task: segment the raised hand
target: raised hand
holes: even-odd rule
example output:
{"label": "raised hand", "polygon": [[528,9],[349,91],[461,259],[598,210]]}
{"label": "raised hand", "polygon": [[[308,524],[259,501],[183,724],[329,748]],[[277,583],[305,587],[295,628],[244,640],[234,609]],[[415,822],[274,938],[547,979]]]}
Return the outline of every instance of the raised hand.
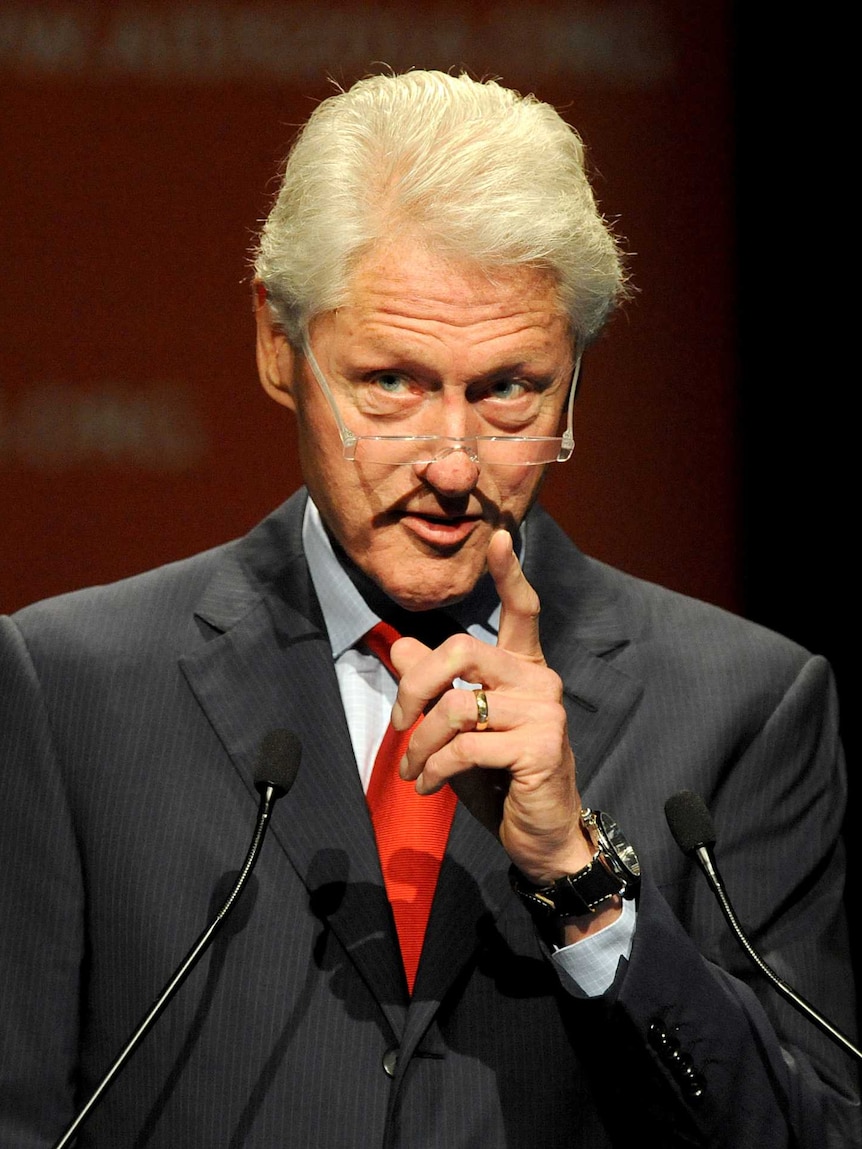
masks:
{"label": "raised hand", "polygon": [[[491,538],[487,562],[502,604],[498,644],[493,647],[464,633],[450,637],[433,651],[414,639],[401,639],[392,648],[393,662],[401,677],[392,719],[396,729],[407,729],[423,710],[427,714],[414,733],[401,770],[403,778],[414,780],[419,793],[430,793],[448,782],[471,811],[495,832],[517,867],[534,882],[545,883],[587,865],[595,849],[578,820],[581,807],[559,676],[547,666],[540,646],[538,626],[539,599],[521,570],[508,532],[500,530]],[[476,731],[478,711],[474,692],[451,687],[455,678],[483,685],[488,705],[488,728]]]}

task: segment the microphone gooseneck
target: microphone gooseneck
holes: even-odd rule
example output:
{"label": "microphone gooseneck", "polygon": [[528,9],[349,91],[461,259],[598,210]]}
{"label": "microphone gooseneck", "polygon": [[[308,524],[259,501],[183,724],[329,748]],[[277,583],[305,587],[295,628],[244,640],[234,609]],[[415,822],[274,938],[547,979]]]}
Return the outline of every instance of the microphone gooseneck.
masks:
{"label": "microphone gooseneck", "polygon": [[713,854],[716,836],[711,817],[703,799],[693,791],[682,791],[669,798],[665,804],[665,814],[671,833],[680,849],[697,861],[735,937],[751,961],[764,975],[775,990],[838,1045],[858,1060],[862,1061],[862,1052],[807,1001],[799,995],[761,958],[748,939],[737,917],[727,894]]}
{"label": "microphone gooseneck", "polygon": [[294,783],[300,765],[301,745],[296,735],[280,728],[269,733],[262,741],[254,776],[260,799],[254,834],[242,868],[225,902],[184,959],[81,1110],[52,1149],[67,1149],[84,1124],[160,1015],[206,951],[239,898],[257,861],[275,801],[286,793]]}

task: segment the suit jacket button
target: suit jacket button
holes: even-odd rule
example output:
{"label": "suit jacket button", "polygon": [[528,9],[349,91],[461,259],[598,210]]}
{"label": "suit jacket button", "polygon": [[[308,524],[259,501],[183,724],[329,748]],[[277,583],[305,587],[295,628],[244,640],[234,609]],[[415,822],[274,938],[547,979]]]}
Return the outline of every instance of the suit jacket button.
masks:
{"label": "suit jacket button", "polygon": [[668,1039],[668,1034],[662,1023],[657,1019],[650,1022],[648,1029],[648,1039],[650,1043],[655,1049],[660,1050],[666,1046]]}
{"label": "suit jacket button", "polygon": [[397,1047],[393,1047],[385,1052],[382,1059],[382,1065],[385,1072],[389,1077],[394,1077],[396,1072],[399,1051]]}

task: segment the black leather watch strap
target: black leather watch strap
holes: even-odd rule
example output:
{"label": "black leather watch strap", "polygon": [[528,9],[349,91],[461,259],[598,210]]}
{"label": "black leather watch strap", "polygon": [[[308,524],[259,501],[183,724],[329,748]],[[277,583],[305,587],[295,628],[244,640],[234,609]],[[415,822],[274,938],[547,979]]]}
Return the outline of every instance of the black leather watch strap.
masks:
{"label": "black leather watch strap", "polygon": [[563,876],[549,886],[541,887],[532,883],[513,866],[510,873],[512,887],[530,909],[545,919],[549,918],[560,921],[593,913],[612,897],[622,894],[625,884],[605,866],[601,851],[597,851],[588,865],[575,873]]}
{"label": "black leather watch strap", "polygon": [[636,853],[620,832],[613,820],[601,812],[584,809],[581,814],[582,825],[594,842],[598,842],[596,850],[589,864],[576,872],[564,875],[549,885],[537,886],[513,866],[510,871],[510,880],[514,890],[540,921],[561,924],[570,919],[594,913],[613,896],[633,897],[638,889],[640,870]]}

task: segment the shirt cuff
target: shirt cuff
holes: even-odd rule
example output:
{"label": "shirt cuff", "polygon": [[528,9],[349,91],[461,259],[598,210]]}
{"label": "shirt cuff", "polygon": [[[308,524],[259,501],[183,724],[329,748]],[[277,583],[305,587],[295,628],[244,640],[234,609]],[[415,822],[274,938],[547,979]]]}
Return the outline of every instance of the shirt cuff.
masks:
{"label": "shirt cuff", "polygon": [[621,960],[628,960],[632,947],[637,917],[637,910],[633,899],[623,900],[621,914],[613,923],[598,932],[568,946],[556,949],[550,956],[565,989],[575,997],[595,997],[605,993],[613,983]]}

